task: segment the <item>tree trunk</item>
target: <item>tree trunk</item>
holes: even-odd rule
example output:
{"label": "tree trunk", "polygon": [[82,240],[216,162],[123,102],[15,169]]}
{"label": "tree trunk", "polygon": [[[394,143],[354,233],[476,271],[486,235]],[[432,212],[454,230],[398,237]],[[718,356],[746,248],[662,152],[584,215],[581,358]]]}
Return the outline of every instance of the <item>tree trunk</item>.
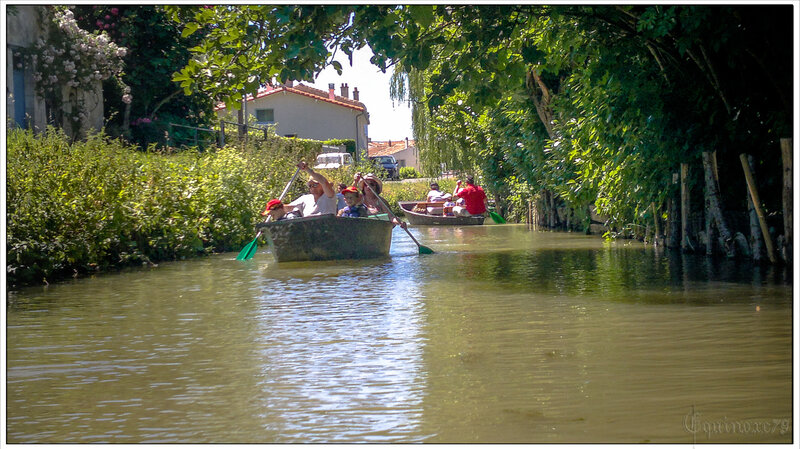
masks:
{"label": "tree trunk", "polygon": [[[753,260],[757,262],[761,262],[762,254],[763,241],[761,237],[760,226],[758,216],[751,197],[748,193],[747,195],[747,202],[749,214],[750,230],[750,234],[749,245]],[[752,156],[748,156],[748,163],[752,172],[754,164]]]}
{"label": "tree trunk", "polygon": [[780,142],[782,154],[784,175],[783,204],[784,238],[784,259],[787,263],[792,261],[793,241],[793,221],[792,217],[793,211],[793,202],[792,181],[793,170],[792,163],[792,138],[781,138]]}
{"label": "tree trunk", "polygon": [[761,207],[760,201],[756,187],[751,174],[746,154],[740,154],[740,158],[751,197],[758,216],[762,233],[766,245],[767,253],[771,263],[776,263],[773,244],[768,229],[763,211]]}
{"label": "tree trunk", "polygon": [[[707,226],[710,226],[709,219],[709,215],[719,233],[721,240],[724,244],[724,248],[728,257],[733,257],[735,253],[735,247],[733,243],[733,236],[726,223],[722,209],[718,185],[714,175],[714,163],[712,154],[708,152],[703,152],[702,156],[704,168],[707,199]],[[713,239],[711,233],[708,234],[709,247],[712,246]]]}

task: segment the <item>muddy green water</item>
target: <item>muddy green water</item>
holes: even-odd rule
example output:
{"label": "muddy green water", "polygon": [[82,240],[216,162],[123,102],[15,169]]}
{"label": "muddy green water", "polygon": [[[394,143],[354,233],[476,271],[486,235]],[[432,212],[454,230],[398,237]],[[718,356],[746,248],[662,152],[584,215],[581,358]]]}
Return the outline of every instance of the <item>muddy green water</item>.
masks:
{"label": "muddy green water", "polygon": [[411,229],[420,241],[437,252],[422,257],[406,234],[395,228],[390,258],[368,261],[276,264],[264,246],[252,261],[236,262],[234,253],[11,292],[6,310],[6,434],[8,443],[223,443],[350,442],[699,443],[792,441],[793,311],[791,272],[689,256],[671,257],[635,242],[605,243],[596,236],[532,231],[517,225]]}

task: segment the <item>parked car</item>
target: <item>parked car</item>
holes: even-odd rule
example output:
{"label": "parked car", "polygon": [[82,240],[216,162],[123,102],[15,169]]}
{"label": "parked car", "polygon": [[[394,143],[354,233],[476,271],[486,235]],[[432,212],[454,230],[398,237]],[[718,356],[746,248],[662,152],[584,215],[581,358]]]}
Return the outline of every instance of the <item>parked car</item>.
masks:
{"label": "parked car", "polygon": [[394,180],[399,180],[399,169],[398,164],[394,156],[388,155],[390,156],[373,156],[369,158],[369,159],[383,167],[386,172],[387,178]]}
{"label": "parked car", "polygon": [[353,159],[350,153],[323,153],[318,155],[313,169],[336,169],[345,166],[353,165]]}

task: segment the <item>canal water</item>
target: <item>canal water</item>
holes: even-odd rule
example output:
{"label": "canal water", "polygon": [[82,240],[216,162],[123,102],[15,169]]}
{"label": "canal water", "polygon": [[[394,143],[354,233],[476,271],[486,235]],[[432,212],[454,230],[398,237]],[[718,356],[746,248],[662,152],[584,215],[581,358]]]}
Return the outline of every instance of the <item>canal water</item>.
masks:
{"label": "canal water", "polygon": [[436,252],[425,256],[399,227],[394,230],[391,257],[379,260],[276,264],[264,246],[250,262],[235,261],[236,252],[9,292],[6,313],[6,430],[8,443],[410,443],[754,443],[792,441],[793,311],[791,274],[774,268],[756,268],[740,261],[715,261],[693,256],[672,257],[636,242],[607,243],[595,235],[529,231],[523,224],[453,228],[410,228],[420,242]]}

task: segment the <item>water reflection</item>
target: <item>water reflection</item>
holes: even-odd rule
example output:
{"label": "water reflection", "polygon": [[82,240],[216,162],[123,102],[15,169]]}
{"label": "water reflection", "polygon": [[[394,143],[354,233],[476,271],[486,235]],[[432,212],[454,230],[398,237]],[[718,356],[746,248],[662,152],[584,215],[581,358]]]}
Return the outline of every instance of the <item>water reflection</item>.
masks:
{"label": "water reflection", "polygon": [[[238,262],[233,254],[74,281],[10,294],[7,328],[7,434],[9,442],[238,443],[326,442],[633,442],[690,443],[694,437],[683,428],[683,420],[692,405],[707,418],[791,418],[792,287],[781,271],[684,255],[673,258],[634,243],[608,244],[592,236],[530,232],[516,225],[453,228],[413,228],[412,232],[436,253],[424,256],[403,232],[395,229],[391,257],[374,261],[275,264],[263,248],[252,261]],[[786,434],[729,435],[701,442],[787,442]]]}
{"label": "water reflection", "polygon": [[417,430],[421,416],[422,368],[421,304],[424,298],[417,289],[412,276],[401,282],[397,273],[415,272],[407,266],[415,259],[400,258],[377,266],[355,262],[346,262],[326,267],[322,272],[288,283],[276,281],[272,276],[290,270],[296,277],[298,268],[279,268],[264,278],[262,294],[256,298],[259,354],[264,360],[259,387],[263,401],[263,413],[287,435],[286,440],[299,442],[392,441],[416,441],[420,439]]}

